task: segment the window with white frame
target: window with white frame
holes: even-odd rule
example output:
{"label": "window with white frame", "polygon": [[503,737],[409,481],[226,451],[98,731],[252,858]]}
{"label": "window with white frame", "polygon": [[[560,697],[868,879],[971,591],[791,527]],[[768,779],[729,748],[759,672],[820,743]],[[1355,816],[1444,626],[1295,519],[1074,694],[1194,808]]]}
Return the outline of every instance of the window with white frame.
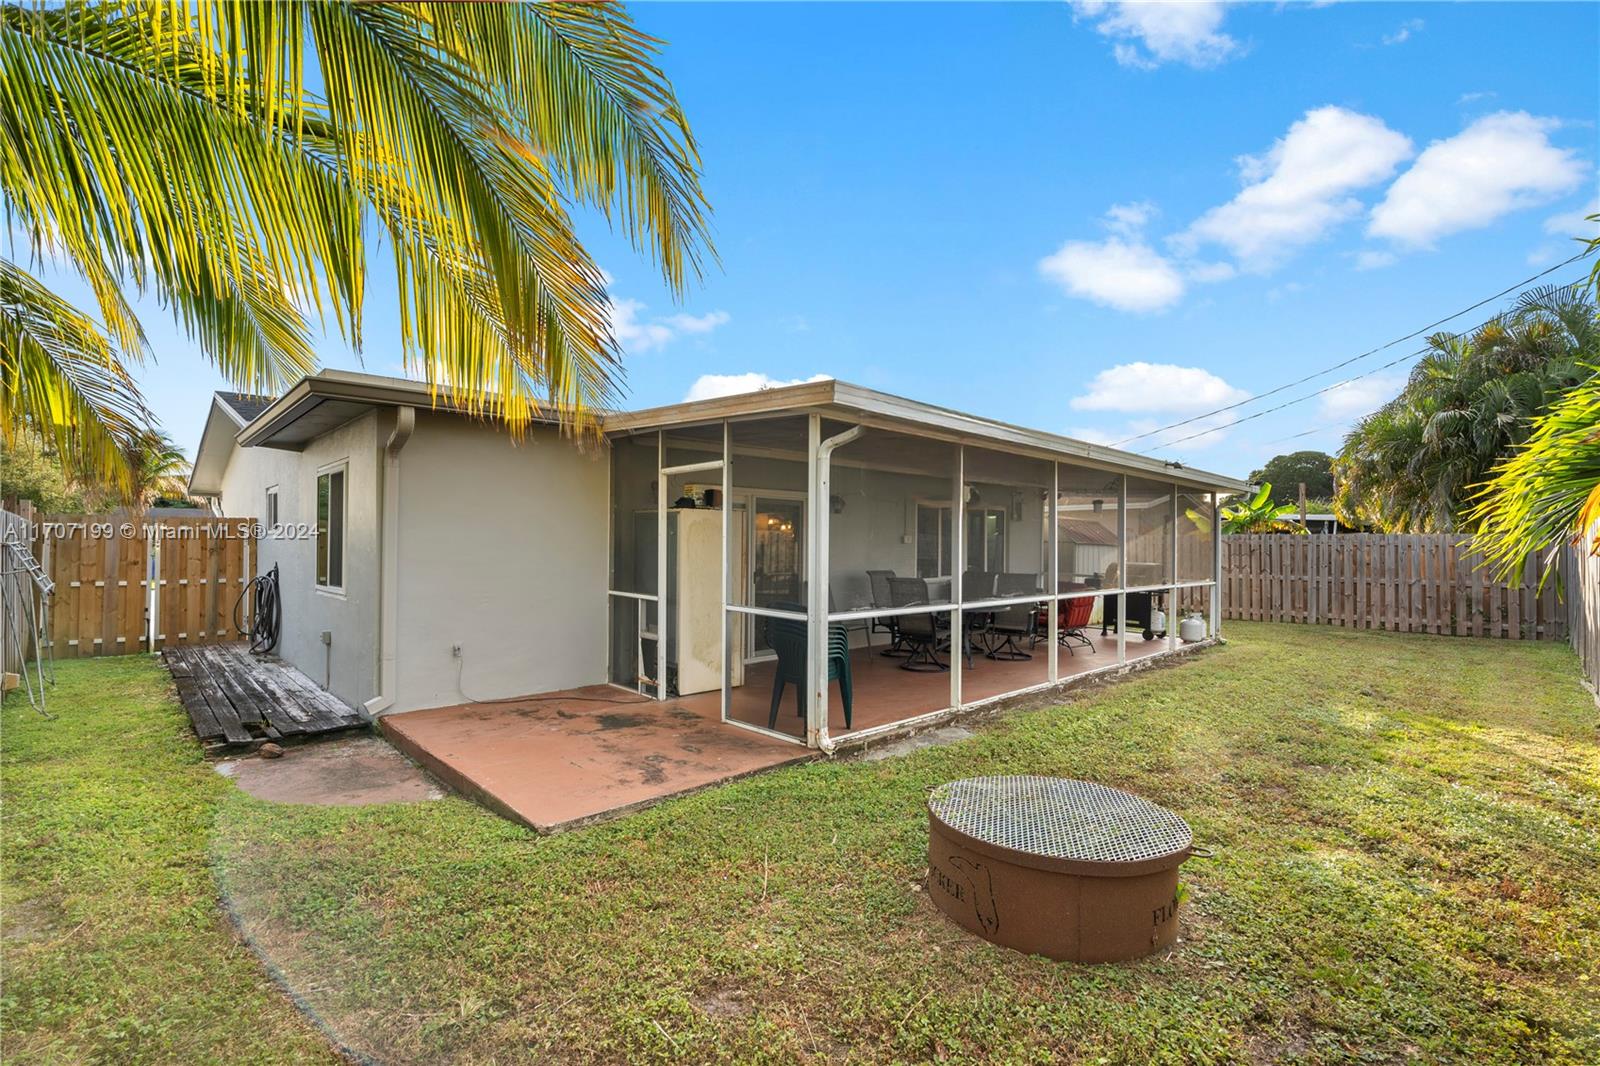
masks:
{"label": "window with white frame", "polygon": [[[946,503],[921,502],[917,508],[917,575],[926,578],[951,576],[952,528],[952,508]],[[967,532],[965,549],[967,569],[1001,571],[1006,567],[1005,553],[1007,512],[1002,508],[969,507],[966,512]]]}
{"label": "window with white frame", "polygon": [[321,589],[343,590],[343,571],[345,527],[347,467],[342,466],[319,472],[317,479],[316,530],[316,585]]}
{"label": "window with white frame", "polygon": [[279,511],[279,486],[271,486],[266,489],[263,522],[269,535],[273,535],[280,522]]}

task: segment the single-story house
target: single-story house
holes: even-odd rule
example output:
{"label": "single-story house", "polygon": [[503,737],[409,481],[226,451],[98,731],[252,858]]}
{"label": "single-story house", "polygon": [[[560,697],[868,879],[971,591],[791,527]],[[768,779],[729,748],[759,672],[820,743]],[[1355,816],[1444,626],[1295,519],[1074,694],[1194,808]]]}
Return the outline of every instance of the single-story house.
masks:
{"label": "single-story house", "polygon": [[188,487],[231,517],[256,517],[266,528],[258,550],[259,572],[276,570],[282,606],[281,656],[345,701],[378,716],[606,684],[657,700],[712,700],[726,725],[821,749],[1213,639],[1220,625],[1216,496],[1248,488],[1231,478],[830,380],[603,416],[600,441],[581,446],[548,423],[520,435],[453,407],[416,381],[329,370],[303,379],[276,399],[216,393]]}

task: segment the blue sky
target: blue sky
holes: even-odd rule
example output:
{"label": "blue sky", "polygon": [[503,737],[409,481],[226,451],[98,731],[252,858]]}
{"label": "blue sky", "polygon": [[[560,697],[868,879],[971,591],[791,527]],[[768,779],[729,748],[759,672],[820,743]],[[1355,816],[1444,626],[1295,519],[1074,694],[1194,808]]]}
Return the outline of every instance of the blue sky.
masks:
{"label": "blue sky", "polygon": [[[758,383],[827,375],[1004,420],[1110,442],[1267,390],[1407,333],[1566,258],[1595,194],[1600,93],[1600,7],[1588,4],[928,5],[650,4],[633,9],[643,28],[669,41],[664,59],[702,144],[721,267],[675,306],[647,264],[593,219],[583,229],[612,284],[627,361],[628,404],[646,406]],[[1207,420],[1132,446],[1226,473],[1245,474],[1277,451],[1335,447],[1345,426],[1398,389],[1406,365],[1253,421]],[[148,321],[159,359],[142,377],[153,407],[183,446],[194,448],[216,375],[192,346],[154,312]],[[398,373],[397,343],[383,325],[390,296],[374,287],[362,369]],[[1401,347],[1234,413],[1239,418],[1415,350]],[[323,347],[328,365],[359,365],[338,342]],[[1206,428],[1216,432],[1168,447],[1163,442]]]}

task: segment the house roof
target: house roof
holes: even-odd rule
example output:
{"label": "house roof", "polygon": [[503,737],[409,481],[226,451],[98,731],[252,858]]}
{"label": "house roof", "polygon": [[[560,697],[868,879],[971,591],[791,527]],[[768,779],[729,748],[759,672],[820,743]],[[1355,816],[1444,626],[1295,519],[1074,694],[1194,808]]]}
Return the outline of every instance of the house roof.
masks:
{"label": "house roof", "polygon": [[[818,413],[830,418],[953,442],[980,445],[1011,453],[1055,459],[1197,487],[1243,492],[1250,486],[1244,481],[1162,460],[949,409],[832,379],[631,412],[606,411],[599,416],[604,433],[612,437],[768,415]],[[262,446],[299,451],[316,438],[376,407],[412,406],[449,411],[466,410],[425,382],[327,369],[302,379],[282,396],[263,404],[263,398],[220,392],[213,402],[213,416],[221,409],[236,428],[226,446]],[[228,453],[209,422],[196,458],[192,491],[215,493]],[[228,427],[218,423],[218,435]]]}
{"label": "house roof", "polygon": [[[239,441],[242,446],[262,446],[298,451],[318,437],[374,408],[406,406],[476,415],[484,411],[453,399],[448,391],[417,380],[335,370],[325,370],[303,379],[265,408],[240,434]],[[536,421],[554,425],[559,418],[553,413]]]}
{"label": "house roof", "polygon": [[241,427],[253,420],[274,402],[274,397],[225,391],[219,391],[214,394],[217,399],[236,416]]}
{"label": "house roof", "polygon": [[237,393],[215,392],[213,397],[192,466],[188,483],[188,495],[199,497],[220,495],[222,478],[231,455],[236,446],[236,437],[248,420],[234,404],[248,408],[247,402],[264,399]]}
{"label": "house roof", "polygon": [[955,442],[982,445],[1014,453],[1069,461],[1191,486],[1241,492],[1250,488],[1246,481],[1151,457],[941,407],[835,380],[828,380],[767,389],[757,392],[636,411],[607,414],[602,425],[608,437],[781,413],[818,412],[828,417]]}

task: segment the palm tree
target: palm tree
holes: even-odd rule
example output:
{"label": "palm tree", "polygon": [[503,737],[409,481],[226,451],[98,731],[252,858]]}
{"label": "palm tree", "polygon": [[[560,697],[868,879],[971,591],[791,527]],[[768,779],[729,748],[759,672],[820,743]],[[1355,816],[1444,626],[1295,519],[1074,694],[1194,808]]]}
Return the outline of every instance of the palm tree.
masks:
{"label": "palm tree", "polygon": [[1496,463],[1527,438],[1535,417],[1588,375],[1582,365],[1600,350],[1594,303],[1583,288],[1565,286],[1525,292],[1512,310],[1467,335],[1435,334],[1400,395],[1355,425],[1335,462],[1336,512],[1347,525],[1365,524],[1387,532],[1445,532],[1472,527],[1472,518],[1464,516],[1475,486],[1485,480]]}
{"label": "palm tree", "polygon": [[[129,369],[145,351],[144,330],[124,294],[153,293],[238,388],[274,391],[315,367],[309,322],[332,323],[360,351],[370,243],[384,237],[397,274],[402,363],[468,409],[522,427],[536,414],[552,410],[569,430],[584,431],[618,387],[618,351],[602,274],[573,231],[572,207],[599,210],[653,260],[676,296],[698,277],[711,252],[696,144],[672,88],[656,64],[659,48],[616,4],[383,4],[302,0],[241,4],[210,0],[59,3],[0,6],[0,196],[30,264],[0,259],[0,378],[7,440],[28,426],[59,443],[78,468],[127,469],[119,458],[144,414]],[[99,321],[51,296],[29,268],[48,261],[79,272],[94,293]]]}
{"label": "palm tree", "polygon": [[1586,382],[1571,391],[1538,419],[1525,445],[1497,466],[1493,478],[1480,488],[1469,518],[1479,531],[1473,546],[1485,554],[1488,567],[1505,577],[1517,572],[1530,551],[1543,550],[1552,558],[1563,545],[1585,543],[1592,554],[1600,555],[1600,437],[1600,372],[1599,368]]}
{"label": "palm tree", "polygon": [[[1473,546],[1485,554],[1487,567],[1504,578],[1516,574],[1529,552],[1544,551],[1551,560],[1564,545],[1585,546],[1592,555],[1600,555],[1600,366],[1589,365],[1590,377],[1561,398],[1536,420],[1526,444],[1496,466],[1491,479],[1477,490],[1469,519],[1478,532]],[[1589,288],[1600,297],[1600,263],[1598,259],[1589,276]],[[1599,237],[1586,240],[1588,254],[1600,251]],[[1588,222],[1600,222],[1600,215],[1590,215]],[[1546,580],[1554,568],[1545,568]],[[1592,315],[1591,326],[1600,325]]]}
{"label": "palm tree", "polygon": [[137,435],[126,449],[127,463],[133,474],[131,488],[124,495],[124,501],[140,509],[146,509],[162,500],[179,500],[188,502],[187,485],[191,467],[183,451],[168,434],[158,431],[147,431]]}

